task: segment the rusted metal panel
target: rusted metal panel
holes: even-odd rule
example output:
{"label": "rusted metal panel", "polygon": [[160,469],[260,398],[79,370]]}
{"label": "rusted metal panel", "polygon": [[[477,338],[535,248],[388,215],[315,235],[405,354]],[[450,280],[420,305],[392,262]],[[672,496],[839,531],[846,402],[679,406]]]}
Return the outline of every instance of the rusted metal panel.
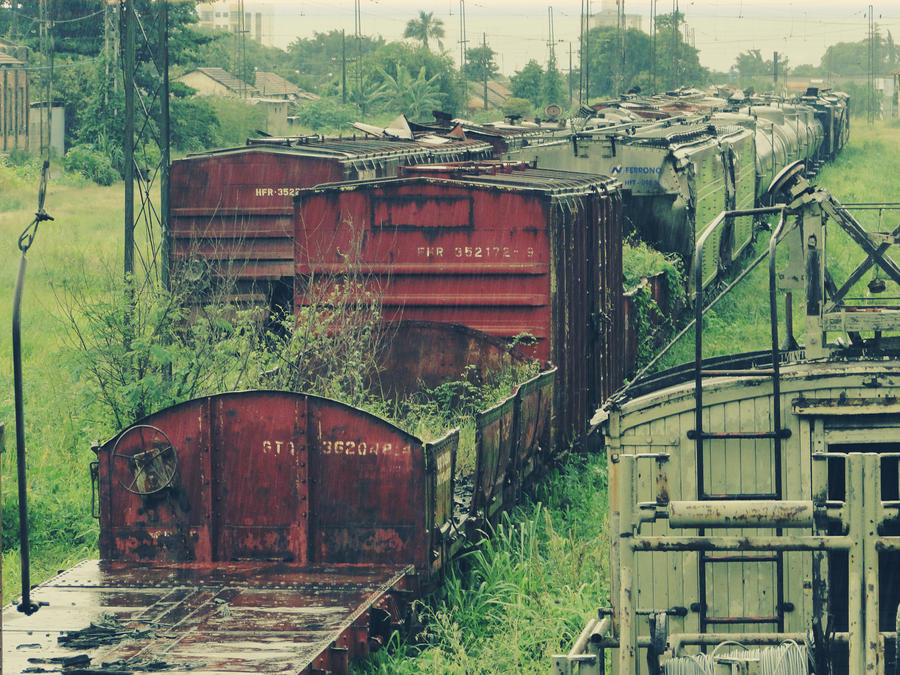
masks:
{"label": "rusted metal panel", "polygon": [[494,520],[501,509],[507,509],[517,501],[520,491],[528,485],[530,476],[548,455],[551,442],[551,405],[556,368],[535,376],[515,388],[510,396],[476,415],[476,470],[474,478],[475,490],[470,509],[470,513]]}
{"label": "rusted metal panel", "polygon": [[555,377],[555,370],[542,373],[519,385],[515,395],[516,403],[515,417],[517,428],[516,433],[515,478],[512,482],[518,489],[527,486],[535,472],[545,466],[551,451],[551,431],[550,427],[553,385]]}
{"label": "rusted metal panel", "polygon": [[321,186],[303,192],[296,201],[296,269],[295,304],[307,304],[337,277],[349,273],[362,280],[380,301],[386,317],[458,323],[507,340],[526,333],[538,340],[526,353],[557,366],[556,425],[567,439],[583,432],[594,409],[620,385],[625,365],[615,350],[622,348],[621,243],[621,197],[617,183],[600,176],[519,167],[505,172],[472,165],[446,167],[445,178],[426,167],[429,176],[388,181]]}
{"label": "rusted metal panel", "polygon": [[383,345],[376,358],[378,372],[373,375],[370,384],[374,389],[390,396],[405,396],[424,389],[431,389],[445,382],[463,379],[485,382],[494,374],[507,367],[523,365],[529,360],[520,348],[511,346],[506,341],[459,324],[424,321],[402,320],[385,325]]}
{"label": "rusted metal panel", "polygon": [[159,412],[116,436],[99,449],[100,552],[103,559],[166,562],[208,562],[246,559],[306,563],[413,563],[425,574],[431,569],[428,553],[434,530],[439,530],[451,511],[452,486],[446,485],[458,442],[456,434],[434,444],[428,461],[424,442],[381,419],[347,405],[313,396],[278,392],[245,392],[201,398]]}
{"label": "rusted metal panel", "polygon": [[[157,660],[157,668],[172,672],[214,672],[311,673],[318,669],[336,674],[348,673],[348,662],[368,655],[370,646],[386,639],[405,609],[404,592],[409,590],[411,566],[301,566],[284,563],[146,564],[142,562],[108,562],[86,561],[35,588],[34,598],[48,604],[29,617],[8,606],[3,611],[3,671],[17,674],[29,668],[61,668],[49,659],[81,657],[76,667],[87,669],[109,664],[126,673]],[[98,630],[89,628],[93,623],[107,629],[108,644],[97,644]],[[76,632],[82,641],[66,647],[57,640]]]}
{"label": "rusted metal panel", "polygon": [[309,410],[310,478],[310,554],[313,561],[338,563],[359,562],[379,563],[409,561],[421,569],[427,565],[426,515],[426,464],[423,444],[421,440],[374,416],[319,398]]}
{"label": "rusted metal panel", "polygon": [[[301,188],[335,181],[392,177],[405,164],[453,160],[484,159],[493,151],[488,143],[456,140],[432,146],[413,141],[347,140],[311,141],[295,146],[257,144],[194,155],[173,162],[171,169],[170,208],[171,232],[171,261],[176,279],[197,274],[184,267],[190,260],[207,262],[208,283],[214,284],[223,280],[234,287],[232,295],[256,291],[268,296],[273,292],[272,282],[293,276],[293,249],[292,200]],[[278,300],[290,301],[290,296]]]}

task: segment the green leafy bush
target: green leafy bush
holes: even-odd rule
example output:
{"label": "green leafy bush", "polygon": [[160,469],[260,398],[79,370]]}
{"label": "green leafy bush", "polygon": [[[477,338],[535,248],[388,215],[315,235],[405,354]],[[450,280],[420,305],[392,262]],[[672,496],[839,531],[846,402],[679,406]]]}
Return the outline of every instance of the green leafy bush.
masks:
{"label": "green leafy bush", "polygon": [[336,99],[324,97],[317,100],[309,101],[298,106],[296,113],[301,125],[317,132],[337,130],[345,126],[356,119],[359,115],[358,108],[354,105],[343,105]]}
{"label": "green leafy bush", "polygon": [[108,186],[120,178],[119,172],[114,167],[108,156],[96,150],[91,145],[81,144],[73,147],[66,154],[63,162],[64,168],[68,171],[78,173],[100,185]]}

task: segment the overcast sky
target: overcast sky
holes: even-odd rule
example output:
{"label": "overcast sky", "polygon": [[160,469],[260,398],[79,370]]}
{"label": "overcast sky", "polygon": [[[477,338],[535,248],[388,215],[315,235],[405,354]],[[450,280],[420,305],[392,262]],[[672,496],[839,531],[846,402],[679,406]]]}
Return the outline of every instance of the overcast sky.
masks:
{"label": "overcast sky", "polygon": [[[806,63],[818,64],[827,46],[837,42],[862,40],[868,35],[868,2],[844,0],[677,0],[680,11],[685,14],[703,65],[726,72],[740,52],[759,48],[768,59],[774,50],[787,56],[791,65]],[[581,0],[538,2],[534,0],[465,0],[466,32],[470,47],[485,40],[498,54],[502,73],[511,74],[532,58],[545,63],[549,54],[548,39],[549,33],[548,6],[553,8],[557,60],[562,70],[568,67],[570,42],[576,67]],[[292,40],[337,28],[354,33],[354,0],[244,0],[247,12],[265,8],[277,16],[269,28],[275,45],[285,48]],[[445,32],[443,47],[458,61],[460,33],[459,0],[361,0],[362,32],[392,40],[401,39],[406,22],[421,10],[429,11],[443,21]],[[900,0],[873,3],[876,23],[900,41]],[[641,14],[644,31],[649,29],[650,0],[624,0],[627,14]],[[658,14],[672,12],[673,0],[657,0]],[[605,0],[591,0],[592,11],[599,11]]]}

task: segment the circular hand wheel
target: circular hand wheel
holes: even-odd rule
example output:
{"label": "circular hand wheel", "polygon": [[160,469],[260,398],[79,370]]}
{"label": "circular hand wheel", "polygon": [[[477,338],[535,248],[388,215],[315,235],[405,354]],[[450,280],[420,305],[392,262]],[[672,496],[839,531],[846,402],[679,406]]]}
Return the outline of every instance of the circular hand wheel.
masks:
{"label": "circular hand wheel", "polygon": [[[177,467],[177,455],[167,435],[159,428],[149,425],[136,425],[124,432],[117,441],[113,449],[112,456],[113,466],[118,483],[127,491],[139,495],[149,495],[163,490],[173,482]],[[129,476],[124,481],[122,476]]]}

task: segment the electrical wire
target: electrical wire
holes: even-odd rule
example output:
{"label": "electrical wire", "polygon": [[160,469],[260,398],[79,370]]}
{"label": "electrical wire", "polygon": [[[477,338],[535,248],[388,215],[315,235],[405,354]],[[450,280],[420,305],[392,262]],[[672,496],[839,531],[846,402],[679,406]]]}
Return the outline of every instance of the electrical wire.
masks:
{"label": "electrical wire", "polygon": [[[716,664],[739,662],[753,662],[758,664],[758,675],[809,675],[807,650],[793,641],[787,641],[777,646],[760,648],[749,648],[737,641],[728,641],[718,644],[710,655],[701,654],[678,657],[665,662],[662,667],[663,675],[714,675]],[[719,652],[726,646],[739,647],[742,651],[735,650],[723,653]]]}

